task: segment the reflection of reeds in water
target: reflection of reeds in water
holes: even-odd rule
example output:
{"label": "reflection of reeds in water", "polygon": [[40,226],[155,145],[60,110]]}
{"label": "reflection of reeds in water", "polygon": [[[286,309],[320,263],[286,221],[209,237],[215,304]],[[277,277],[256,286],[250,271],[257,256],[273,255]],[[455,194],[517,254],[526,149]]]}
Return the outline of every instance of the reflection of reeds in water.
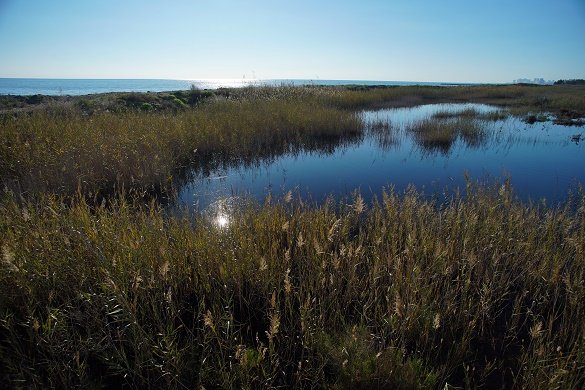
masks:
{"label": "reflection of reeds in water", "polygon": [[371,138],[377,142],[379,147],[384,150],[388,150],[399,145],[399,141],[398,137],[397,130],[388,119],[377,118],[367,123],[366,124],[366,134]]}

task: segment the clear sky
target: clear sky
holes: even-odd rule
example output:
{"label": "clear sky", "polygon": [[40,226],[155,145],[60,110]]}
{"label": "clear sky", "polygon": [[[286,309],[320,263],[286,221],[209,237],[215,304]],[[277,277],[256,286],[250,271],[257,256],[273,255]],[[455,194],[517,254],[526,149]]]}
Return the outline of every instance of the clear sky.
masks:
{"label": "clear sky", "polygon": [[477,82],[508,82],[518,78],[585,78],[585,0],[326,0],[268,0],[264,1],[206,0],[0,0],[0,77],[87,78],[160,78],[183,79],[219,78],[281,78]]}

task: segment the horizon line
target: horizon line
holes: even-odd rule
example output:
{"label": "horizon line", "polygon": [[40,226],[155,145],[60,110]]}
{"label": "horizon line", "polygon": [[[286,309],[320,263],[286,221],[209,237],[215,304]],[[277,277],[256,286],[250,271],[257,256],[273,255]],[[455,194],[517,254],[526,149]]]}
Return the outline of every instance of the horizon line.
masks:
{"label": "horizon line", "polygon": [[[313,81],[355,81],[378,82],[431,83],[460,84],[506,84],[513,83],[516,79],[509,81],[464,81],[410,80],[384,79],[371,79],[349,78],[301,78],[297,77],[293,78],[231,78],[227,77],[223,78],[174,78],[142,77],[51,77],[29,76],[25,77],[13,76],[0,76],[0,79],[24,79],[47,80],[153,80],[176,81],[215,81],[219,80],[242,81],[247,81],[251,82],[256,81],[272,80]],[[540,79],[538,78],[529,78],[521,77],[518,79]],[[545,80],[546,81],[557,81],[555,80]]]}

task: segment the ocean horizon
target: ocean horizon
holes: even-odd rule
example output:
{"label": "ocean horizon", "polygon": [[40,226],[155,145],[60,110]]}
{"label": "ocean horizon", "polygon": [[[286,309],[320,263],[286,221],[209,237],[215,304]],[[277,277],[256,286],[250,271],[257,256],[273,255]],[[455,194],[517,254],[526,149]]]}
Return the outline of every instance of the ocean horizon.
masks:
{"label": "ocean horizon", "polygon": [[31,78],[0,78],[0,95],[32,95],[75,96],[91,94],[115,92],[158,92],[182,90],[187,90],[193,86],[200,89],[237,88],[252,86],[268,86],[291,85],[295,86],[308,85],[333,86],[348,85],[358,85],[371,86],[375,85],[392,86],[444,86],[473,85],[478,83],[430,82],[373,80],[344,80],[322,79],[192,79],[76,79]]}

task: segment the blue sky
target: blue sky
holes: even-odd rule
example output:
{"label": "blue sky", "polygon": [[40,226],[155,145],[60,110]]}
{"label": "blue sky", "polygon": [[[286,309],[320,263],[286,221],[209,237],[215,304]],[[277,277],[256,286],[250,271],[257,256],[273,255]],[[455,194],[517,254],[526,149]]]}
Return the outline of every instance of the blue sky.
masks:
{"label": "blue sky", "polygon": [[509,82],[519,77],[552,79],[585,77],[585,0],[512,1],[406,0],[315,1],[303,0],[272,1],[193,0],[154,1],[148,0],[0,0],[0,77],[109,78],[163,78],[190,79],[213,78],[277,78],[479,82]]}

